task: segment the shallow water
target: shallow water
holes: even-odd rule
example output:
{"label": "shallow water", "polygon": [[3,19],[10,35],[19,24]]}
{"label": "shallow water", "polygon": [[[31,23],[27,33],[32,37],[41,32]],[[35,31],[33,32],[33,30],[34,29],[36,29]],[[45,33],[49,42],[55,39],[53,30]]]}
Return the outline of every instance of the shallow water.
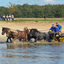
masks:
{"label": "shallow water", "polygon": [[64,43],[63,43],[59,45],[58,44],[48,45],[36,45],[30,44],[32,45],[23,44],[25,45],[15,44],[0,44],[0,64],[64,64]]}

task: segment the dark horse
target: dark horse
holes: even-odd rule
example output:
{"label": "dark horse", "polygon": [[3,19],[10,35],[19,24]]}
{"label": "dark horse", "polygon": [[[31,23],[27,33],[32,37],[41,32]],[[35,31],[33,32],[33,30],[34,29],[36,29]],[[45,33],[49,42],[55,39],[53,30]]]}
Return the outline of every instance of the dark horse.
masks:
{"label": "dark horse", "polygon": [[[6,32],[6,36],[7,34],[11,29],[10,28],[2,27],[2,34],[3,36]],[[11,34],[8,36],[6,37],[8,37],[6,42],[8,42],[10,39],[10,42],[12,42],[11,38],[13,38],[13,35]],[[11,31],[13,31],[17,32],[15,31],[19,32],[21,30],[15,30],[17,31],[13,30]]]}
{"label": "dark horse", "polygon": [[32,38],[34,38],[36,43],[37,40],[41,40],[44,39],[45,41],[46,36],[45,38],[45,33],[42,33],[36,29],[31,29],[29,34],[28,35],[28,41]]}
{"label": "dark horse", "polygon": [[29,33],[29,31],[26,26],[24,29],[24,31],[15,32],[10,30],[9,32],[8,30],[7,36],[13,35],[13,42],[17,39],[24,39],[24,42],[27,42],[28,38],[27,34],[28,36]]}

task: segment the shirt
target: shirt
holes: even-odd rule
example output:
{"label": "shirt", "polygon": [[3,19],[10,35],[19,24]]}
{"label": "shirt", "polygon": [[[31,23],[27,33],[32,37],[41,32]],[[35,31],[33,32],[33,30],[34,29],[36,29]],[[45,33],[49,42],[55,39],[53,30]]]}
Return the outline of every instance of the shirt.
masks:
{"label": "shirt", "polygon": [[62,26],[58,24],[59,25],[57,25],[59,29],[63,27]]}
{"label": "shirt", "polygon": [[59,32],[59,28],[54,28],[56,29],[55,32]]}
{"label": "shirt", "polygon": [[51,27],[50,30],[53,30],[55,32],[56,31],[55,27]]}

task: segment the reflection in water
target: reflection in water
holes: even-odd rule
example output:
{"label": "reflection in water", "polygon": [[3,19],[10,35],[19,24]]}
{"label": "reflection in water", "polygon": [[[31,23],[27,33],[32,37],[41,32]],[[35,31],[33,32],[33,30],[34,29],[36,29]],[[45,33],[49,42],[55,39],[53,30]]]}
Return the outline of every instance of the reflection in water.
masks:
{"label": "reflection in water", "polygon": [[22,44],[24,45],[20,44],[7,44],[7,49],[16,49],[21,48],[26,49],[27,48],[29,44]]}
{"label": "reflection in water", "polygon": [[2,45],[0,47],[0,60],[1,64],[64,64],[64,50],[63,47],[64,49],[64,44],[60,45],[62,44],[45,45],[33,45],[23,44],[25,45],[17,44],[5,44],[4,47],[4,49]]}
{"label": "reflection in water", "polygon": [[[28,58],[27,57],[26,55],[24,56],[25,55],[21,55],[20,56],[15,53],[18,53],[19,51],[19,55],[21,53],[22,54],[28,54],[28,52],[24,52],[20,51],[20,53],[19,50],[14,51],[12,50],[13,51],[8,51],[6,55],[4,52],[3,57],[13,58],[18,57]],[[18,48],[26,49],[28,46],[28,44],[22,44],[24,45],[20,44],[7,44],[7,49],[20,49]],[[14,54],[11,54],[12,53]]]}
{"label": "reflection in water", "polygon": [[17,44],[19,45],[15,44],[7,44],[7,49],[15,49],[23,47],[21,46],[23,45]]}

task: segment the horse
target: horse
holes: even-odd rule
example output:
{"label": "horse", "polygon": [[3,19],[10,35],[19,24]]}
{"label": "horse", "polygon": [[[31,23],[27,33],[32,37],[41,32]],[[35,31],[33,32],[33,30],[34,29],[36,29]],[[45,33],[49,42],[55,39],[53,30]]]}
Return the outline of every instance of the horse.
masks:
{"label": "horse", "polygon": [[[19,32],[21,30],[16,30],[16,31],[9,28],[3,27],[2,28],[2,34],[3,36],[6,32],[6,36],[7,34],[10,30],[15,32]],[[11,35],[7,36],[8,37],[6,42],[8,42],[10,38],[10,43],[11,42],[12,42],[11,38],[13,38],[13,37],[12,33]]]}
{"label": "horse", "polygon": [[12,35],[13,37],[13,42],[17,39],[23,39],[25,43],[26,41],[27,43],[28,37],[27,36],[29,33],[29,31],[27,27],[26,28],[25,26],[24,31],[14,32],[10,30],[8,31],[7,36],[8,36]]}
{"label": "horse", "polygon": [[42,33],[36,29],[31,29],[29,34],[28,35],[28,40],[29,42],[31,38],[34,38],[36,43],[37,40],[41,40],[44,39],[45,41],[46,36],[45,38],[45,33]]}
{"label": "horse", "polygon": [[[6,35],[10,29],[11,28],[2,27],[2,34],[3,36],[6,32]],[[9,38],[12,43],[12,41],[10,36],[8,37],[6,42],[8,42]]]}

